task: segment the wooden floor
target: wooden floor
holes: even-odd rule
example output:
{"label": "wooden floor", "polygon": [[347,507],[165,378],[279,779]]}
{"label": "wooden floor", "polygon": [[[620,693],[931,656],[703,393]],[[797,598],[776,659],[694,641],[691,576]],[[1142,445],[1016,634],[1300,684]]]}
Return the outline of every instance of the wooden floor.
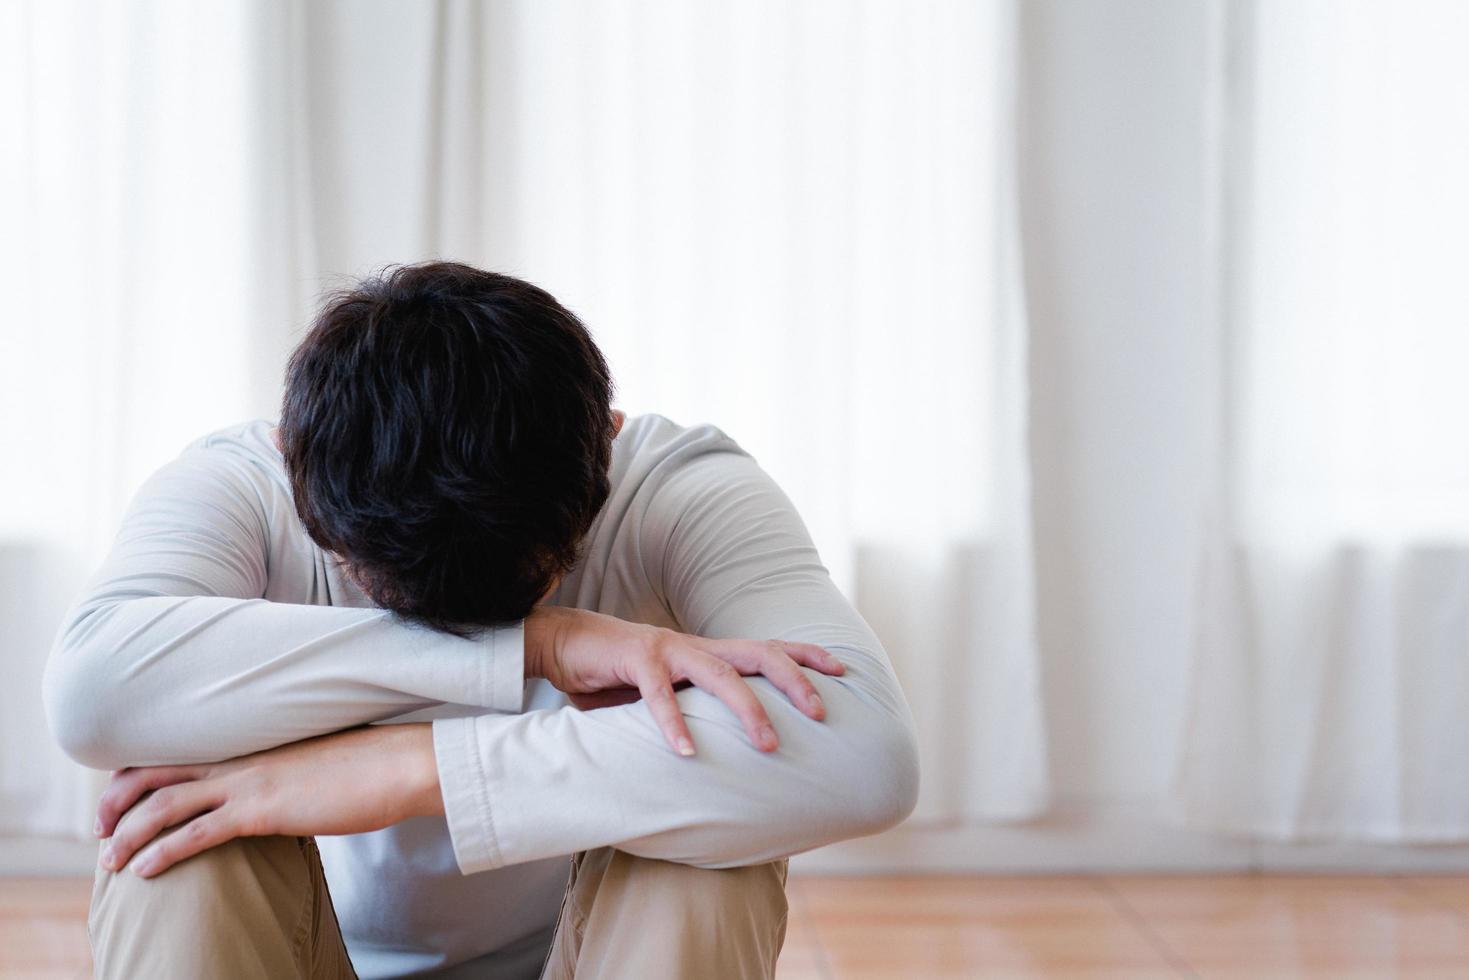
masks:
{"label": "wooden floor", "polygon": [[[1064,980],[1151,980],[1157,978],[1388,980],[1469,980],[1469,877],[1109,876],[1056,878],[792,878],[792,921],[779,973],[781,980],[846,980],[850,978],[1060,978]],[[85,929],[88,882],[68,879],[0,879],[0,976],[9,980],[73,980],[90,974]]]}

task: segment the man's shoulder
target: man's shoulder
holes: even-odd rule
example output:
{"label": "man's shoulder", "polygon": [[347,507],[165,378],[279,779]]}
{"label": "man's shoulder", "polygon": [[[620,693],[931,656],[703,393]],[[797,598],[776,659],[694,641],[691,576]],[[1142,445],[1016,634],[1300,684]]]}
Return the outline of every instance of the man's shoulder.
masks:
{"label": "man's shoulder", "polygon": [[226,488],[262,500],[281,492],[289,493],[280,453],[271,436],[275,422],[257,419],[218,429],[201,436],[184,446],[178,456],[155,473],[155,479],[191,481]]}
{"label": "man's shoulder", "polygon": [[[588,536],[577,577],[567,582],[565,596],[596,595],[599,610],[638,621],[666,623],[658,612],[668,613],[660,598],[667,556],[674,529],[688,524],[690,515],[700,513],[709,501],[737,489],[749,470],[757,468],[752,458],[723,430],[712,424],[682,425],[658,413],[628,417],[614,442],[609,496]],[[581,589],[587,574],[600,583],[616,583],[614,588]]]}
{"label": "man's shoulder", "polygon": [[630,512],[674,521],[691,505],[708,494],[729,491],[761,470],[754,458],[723,430],[713,424],[682,425],[656,413],[628,418],[615,443],[611,475],[612,492],[608,509],[613,514]]}
{"label": "man's shoulder", "polygon": [[230,455],[251,457],[266,460],[279,460],[280,454],[274,443],[271,434],[277,423],[264,419],[253,419],[218,429],[201,436],[186,445],[183,451],[187,453],[195,451],[215,451]]}
{"label": "man's shoulder", "polygon": [[621,462],[637,464],[629,468],[642,471],[675,468],[707,454],[728,453],[744,456],[748,455],[735,440],[718,427],[711,424],[682,425],[660,414],[651,413],[628,417],[614,445],[614,468]]}

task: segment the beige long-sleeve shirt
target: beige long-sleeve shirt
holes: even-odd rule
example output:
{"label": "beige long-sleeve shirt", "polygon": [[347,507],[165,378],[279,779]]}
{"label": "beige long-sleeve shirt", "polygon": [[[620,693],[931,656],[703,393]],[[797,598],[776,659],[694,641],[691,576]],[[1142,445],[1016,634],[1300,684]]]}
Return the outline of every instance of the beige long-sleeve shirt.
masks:
{"label": "beige long-sleeve shirt", "polygon": [[523,676],[523,633],[516,623],[467,640],[407,624],[373,605],[301,528],[268,421],[253,422],[203,438],[152,477],[134,498],[112,551],[64,623],[45,678],[47,706],[55,736],[74,758],[96,768],[219,760],[367,722],[432,720],[446,818],[416,819],[376,833],[321,840],[332,892],[354,962],[364,978],[447,968],[461,976],[534,976],[554,921],[569,852],[611,844],[640,855],[710,867],[755,863],[888,827],[912,809],[917,777],[911,718],[885,652],[864,622],[834,587],[791,503],[750,457],[715,427],[682,428],[658,415],[629,419],[614,443],[610,498],[588,535],[584,556],[548,601],[712,637],[781,638],[821,644],[846,663],[841,678],[808,672],[827,706],[826,722],[811,721],[761,677],[750,679],[782,739],[777,753],[757,752],[725,705],[697,688],[678,693],[699,753],[689,760],[670,751],[642,703],[582,712],[546,684]]}

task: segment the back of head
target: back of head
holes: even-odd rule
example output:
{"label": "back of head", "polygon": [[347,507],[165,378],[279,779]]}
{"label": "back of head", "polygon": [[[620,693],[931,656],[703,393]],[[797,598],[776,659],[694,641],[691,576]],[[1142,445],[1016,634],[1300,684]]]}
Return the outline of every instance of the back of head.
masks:
{"label": "back of head", "polygon": [[280,428],[284,458],[298,513],[312,540],[341,559],[376,604],[434,628],[464,634],[495,623],[523,618],[556,578],[575,564],[579,543],[607,498],[612,426],[610,375],[605,361],[581,322],[548,293],[524,281],[455,263],[435,262],[393,268],[329,299],[289,362]]}

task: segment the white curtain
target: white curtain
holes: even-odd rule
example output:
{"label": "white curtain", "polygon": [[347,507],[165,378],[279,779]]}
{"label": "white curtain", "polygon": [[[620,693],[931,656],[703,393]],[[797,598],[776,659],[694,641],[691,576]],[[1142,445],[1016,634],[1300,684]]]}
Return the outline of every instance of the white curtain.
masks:
{"label": "white curtain", "polygon": [[0,689],[0,833],[90,831],[98,777],[68,763],[52,744],[43,723],[39,694],[42,665],[63,611],[107,545],[128,497],[143,477],[198,435],[244,417],[273,411],[278,363],[291,318],[274,265],[290,253],[288,236],[276,234],[271,219],[291,206],[276,178],[261,64],[249,5],[62,3],[0,4],[0,294],[5,297],[0,349],[0,460],[0,634],[6,673]]}
{"label": "white curtain", "polygon": [[1014,31],[1005,3],[790,3],[766,0],[725,5],[526,3],[487,23],[468,16],[447,31],[449,63],[472,60],[462,46],[496,28],[513,35],[509,92],[488,91],[482,143],[499,144],[509,158],[506,199],[496,207],[498,235],[474,255],[543,282],[584,315],[609,353],[626,408],[722,424],[775,474],[809,522],[828,562],[886,641],[915,705],[924,747],[925,782],[919,818],[1019,817],[1037,811],[1045,796],[1044,749],[1033,633],[1025,424],[1025,353],[1013,214],[1011,83]]}
{"label": "white curtain", "polygon": [[1013,201],[1013,13],[1009,1],[676,3],[238,3],[35,3],[5,8],[3,76],[4,171],[5,407],[0,557],[34,594],[0,608],[0,630],[24,681],[0,688],[0,831],[80,829],[93,791],[41,737],[36,679],[61,607],[104,545],[133,486],[192,437],[245,416],[273,414],[282,359],[320,289],[388,263],[449,256],[524,276],[552,290],[585,319],[611,358],[623,408],[721,424],[774,472],[806,517],[834,573],[885,638],[916,709],[926,759],[919,820],[950,821],[1031,816],[1046,805],[1046,765],[1034,634],[1025,432],[1025,343]]}
{"label": "white curtain", "polygon": [[1195,688],[1181,783],[1185,811],[1199,825],[1278,838],[1341,838],[1425,842],[1469,839],[1469,770],[1462,753],[1469,708],[1469,458],[1463,433],[1469,416],[1469,323],[1464,286],[1469,260],[1469,79],[1463,55],[1469,7],[1452,0],[1301,0],[1291,3],[1237,3],[1227,6],[1228,72],[1221,93],[1221,252],[1218,504],[1206,568],[1194,664]]}

